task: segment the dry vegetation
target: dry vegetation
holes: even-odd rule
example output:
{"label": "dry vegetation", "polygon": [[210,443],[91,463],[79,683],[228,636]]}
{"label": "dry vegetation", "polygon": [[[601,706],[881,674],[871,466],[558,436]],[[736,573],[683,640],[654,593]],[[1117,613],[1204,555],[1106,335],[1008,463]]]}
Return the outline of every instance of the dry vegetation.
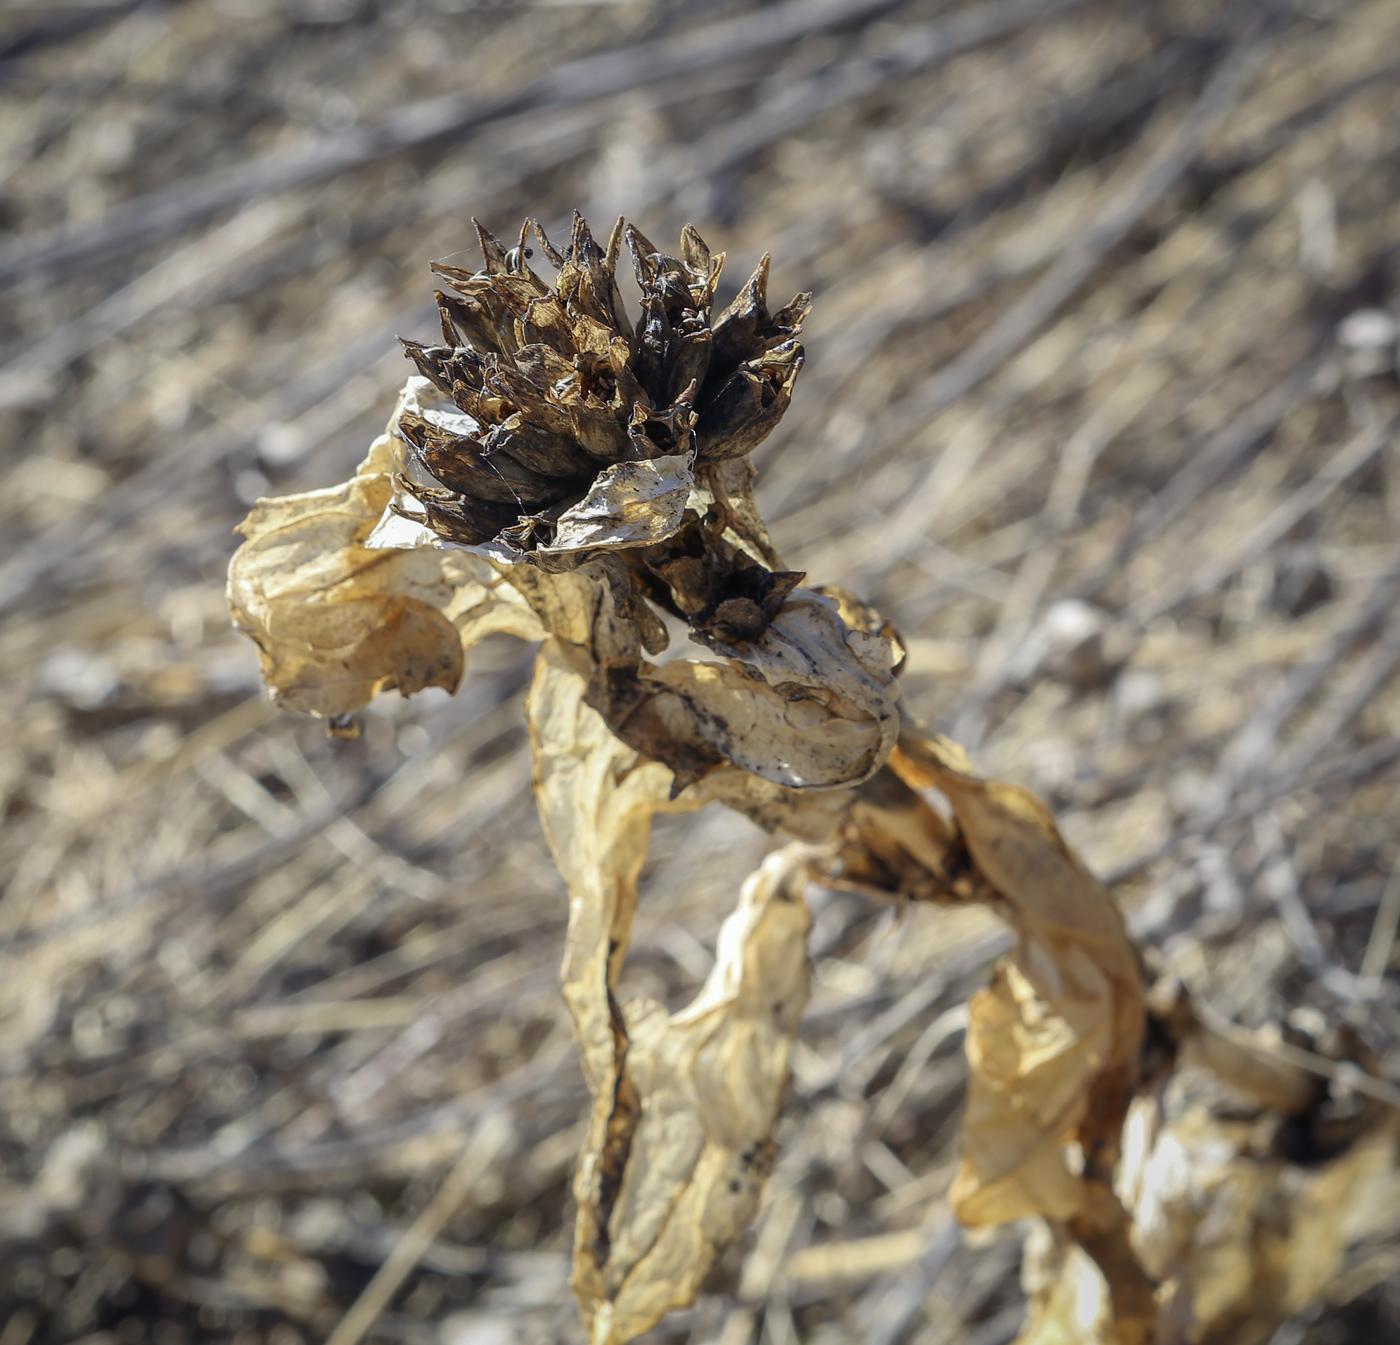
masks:
{"label": "dry vegetation", "polygon": [[[769,248],[776,294],[816,293],[793,409],[756,455],[760,503],[789,564],[869,596],[903,631],[906,703],[969,747],[984,770],[1034,786],[1118,897],[1151,961],[1222,1019],[1400,1076],[1394,824],[1400,793],[1400,480],[1395,445],[1400,157],[1400,10],[1389,0],[1240,4],[791,0],[764,6],[196,0],[0,8],[3,558],[0,562],[4,927],[0,1344],[325,1340],[382,1266],[404,1271],[372,1338],[463,1345],[581,1339],[568,1287],[569,1173],[589,1104],[555,979],[568,911],[534,813],[522,710],[533,650],[502,635],[475,647],[461,692],[376,702],[353,743],[265,705],[253,651],[228,629],[222,577],[251,500],[341,481],[381,427],[406,370],[393,335],[432,337],[427,261],[475,263],[469,214],[504,232],[529,213],[556,229],[576,204],[597,221],[625,211],[657,238],[690,220],[731,257],[722,303]],[[1008,1342],[1021,1326],[1023,1223],[960,1241],[946,1216],[964,1088],[963,1005],[1006,938],[981,910],[900,909],[830,890],[814,902],[814,995],[800,1029],[779,1160],[756,1225],[658,1341]],[[739,816],[714,808],[657,823],[624,989],[678,1007],[695,995],[742,880],[775,842]],[[1280,1345],[1383,1338],[1400,1328],[1400,1229],[1379,1223],[1273,1338]],[[1344,1072],[1306,1125],[1253,1126],[1266,1180],[1296,1187],[1346,1145],[1364,1109]],[[1240,1117],[1242,1103],[1188,1078],[1182,1092]]]}

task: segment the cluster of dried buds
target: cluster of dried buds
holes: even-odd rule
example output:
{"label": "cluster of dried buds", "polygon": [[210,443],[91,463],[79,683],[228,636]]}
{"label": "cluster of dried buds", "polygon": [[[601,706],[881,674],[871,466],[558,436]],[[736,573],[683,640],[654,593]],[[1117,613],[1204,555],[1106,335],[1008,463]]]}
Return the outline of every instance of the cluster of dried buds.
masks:
{"label": "cluster of dried buds", "polygon": [[[843,590],[808,588],[780,563],[754,502],[749,455],[783,415],[801,364],[806,295],[774,314],[766,307],[767,260],[712,324],[721,262],[689,227],[674,258],[620,222],[602,248],[577,216],[564,251],[531,224],[511,251],[482,229],[483,271],[436,267],[457,293],[438,295],[444,344],[404,343],[415,366],[388,426],[349,482],[256,504],[229,572],[234,621],[256,641],[275,702],[341,723],[383,689],[457,688],[470,645],[495,630],[542,642],[528,709],[540,817],[572,899],[562,980],[594,1106],[576,1172],[575,1289],[593,1345],[622,1345],[695,1296],[711,1264],[752,1219],[776,1149],[772,1139],[808,987],[806,887],[814,881],[907,900],[986,904],[1013,926],[1017,945],[969,1005],[967,1126],[951,1204],[965,1223],[988,1224],[1040,1215],[1054,1222],[1068,1251],[1040,1297],[1024,1340],[1164,1341],[1201,1274],[1183,1261],[1182,1241],[1210,1209],[1145,1205],[1161,1236],[1133,1244],[1119,1155],[1129,1105],[1145,1105],[1145,1003],[1138,960],[1113,899],[1066,845],[1045,805],[1020,787],[980,778],[958,748],[901,720],[895,672],[903,658],[897,635],[873,610]],[[714,971],[693,1003],[680,1012],[618,996],[652,815],[696,809],[714,801],[794,838],[749,879],[720,937]],[[640,318],[628,322],[615,273],[625,238],[640,293]],[[668,643],[667,615],[712,656],[652,661]],[[1211,1300],[1216,1323],[1258,1295],[1248,1276]],[[529,268],[531,229],[558,276],[550,287]]]}
{"label": "cluster of dried buds", "polygon": [[[561,252],[534,221],[522,228],[518,245],[510,250],[478,224],[485,269],[477,274],[439,263],[434,269],[456,293],[436,293],[444,342],[436,347],[405,340],[406,350],[423,375],[455,405],[459,415],[403,414],[397,424],[422,475],[401,480],[436,534],[450,541],[559,555],[587,544],[568,527],[625,464],[660,463],[679,471],[745,455],[764,439],[783,415],[804,357],[797,337],[811,300],[804,294],[774,315],[766,307],[767,256],[730,307],[710,325],[724,255],[713,255],[691,227],[683,232],[679,258],[665,254],[621,219],[601,248],[581,216],[575,216],[570,244]],[[624,236],[642,298],[637,323],[628,322],[616,275]],[[531,229],[558,274],[551,287],[529,265]]]}

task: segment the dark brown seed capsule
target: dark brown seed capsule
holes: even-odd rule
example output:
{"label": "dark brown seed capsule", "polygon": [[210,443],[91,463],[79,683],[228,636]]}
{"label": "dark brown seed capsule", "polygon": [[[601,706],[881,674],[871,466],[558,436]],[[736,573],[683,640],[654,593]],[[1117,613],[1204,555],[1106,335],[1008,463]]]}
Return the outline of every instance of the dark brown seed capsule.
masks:
{"label": "dark brown seed capsule", "polygon": [[[503,544],[525,554],[553,544],[558,516],[583,498],[610,464],[686,455],[695,464],[742,456],[769,434],[786,407],[802,357],[795,337],[807,308],[805,295],[774,316],[766,306],[767,258],[713,328],[711,317],[724,254],[713,254],[693,228],[684,229],[676,256],[663,251],[636,228],[619,219],[604,245],[575,213],[566,246],[555,246],[538,223],[529,221],[512,248],[477,224],[483,261],[478,272],[442,262],[432,268],[447,287],[438,296],[443,344],[403,343],[419,372],[471,419],[469,432],[405,414],[400,428],[425,476],[468,501],[516,511],[499,537]],[[617,267],[625,243],[641,294],[640,314],[630,318],[617,285]],[[467,524],[436,495],[429,516],[458,537],[496,516],[494,507]],[[550,286],[529,267],[528,232],[558,273]],[[733,630],[751,629],[757,618],[736,606],[728,619]],[[426,502],[435,486],[408,486]]]}

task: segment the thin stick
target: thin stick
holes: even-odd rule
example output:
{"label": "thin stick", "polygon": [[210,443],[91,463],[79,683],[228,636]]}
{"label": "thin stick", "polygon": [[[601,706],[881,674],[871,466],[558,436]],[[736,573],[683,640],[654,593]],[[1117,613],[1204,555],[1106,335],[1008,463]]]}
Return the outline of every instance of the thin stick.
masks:
{"label": "thin stick", "polygon": [[1338,1062],[1283,1041],[1265,1041],[1220,1015],[1202,1001],[1197,1001],[1194,1008],[1197,1018],[1205,1028],[1257,1057],[1279,1060],[1308,1072],[1335,1082],[1340,1086],[1362,1094],[1393,1108],[1400,1109],[1400,1088],[1388,1081],[1367,1073],[1351,1062]]}
{"label": "thin stick", "polygon": [[1400,587],[1400,546],[1389,552],[1381,569],[1348,613],[1312,653],[1294,664],[1283,681],[1258,705],[1221,751],[1212,778],[1202,791],[1196,814],[1205,816],[1225,804],[1260,771],[1275,749],[1278,733],[1291,715],[1391,608]]}
{"label": "thin stick", "polygon": [[1109,254],[1193,164],[1212,132],[1247,91],[1270,44],[1257,28],[1236,44],[1182,123],[1154,155],[1113,194],[1098,215],[1044,276],[962,353],[936,372],[918,393],[909,398],[894,431],[921,424],[980,385],[1033,340],[1089,278]]}
{"label": "thin stick", "polygon": [[1262,848],[1271,858],[1265,867],[1261,885],[1277,911],[1284,929],[1300,962],[1313,977],[1340,999],[1352,1003],[1371,997],[1361,979],[1340,966],[1328,955],[1301,894],[1294,866],[1286,851],[1282,829],[1272,811],[1256,819],[1256,832]]}
{"label": "thin stick", "polygon": [[860,54],[795,85],[786,85],[748,114],[728,121],[704,137],[687,157],[681,175],[660,174],[647,184],[632,210],[638,215],[690,182],[712,180],[783,137],[838,108],[865,97],[896,79],[907,79],[1006,36],[1031,23],[1052,18],[1083,5],[1086,0],[995,0],[932,22],[908,27],[901,35],[899,47],[879,62]]}
{"label": "thin stick", "polygon": [[1341,485],[1364,466],[1392,440],[1398,423],[1393,420],[1383,425],[1369,425],[1327,461],[1321,470],[1221,557],[1208,562],[1175,591],[1142,612],[1140,621],[1144,625],[1221,586],[1252,559],[1266,550],[1321,504]]}
{"label": "thin stick", "polygon": [[1392,675],[1400,658],[1400,611],[1391,614],[1376,641],[1340,681],[1288,745],[1275,768],[1287,773],[1298,762],[1308,762],[1329,743],[1339,741],[1343,732],[1355,717],[1371,704],[1376,694]]}
{"label": "thin stick", "polygon": [[483,1118],[459,1159],[438,1190],[327,1340],[327,1345],[358,1345],[473,1187],[498,1156],[509,1134],[508,1118],[497,1110]]}
{"label": "thin stick", "polygon": [[[1315,769],[1304,769],[1313,763],[1302,763],[1293,775],[1275,773],[1236,800],[1223,799],[1218,806],[1203,812],[1161,843],[1108,869],[1102,876],[1102,882],[1112,887],[1138,874],[1188,841],[1214,832],[1223,827],[1246,821],[1262,809],[1302,788],[1318,788],[1342,779],[1354,788],[1368,778],[1391,767],[1400,757],[1400,737],[1390,736],[1324,762]],[[1138,927],[1133,933],[1139,938],[1146,937],[1147,930]]]}
{"label": "thin stick", "polygon": [[406,151],[453,137],[459,144],[497,120],[522,111],[555,115],[560,109],[753,56],[824,29],[868,18],[894,5],[897,0],[788,0],[677,35],[587,56],[547,72],[518,93],[490,101],[454,93],[401,106],[374,126],[355,127],[323,136],[304,148],[269,154],[191,183],[181,181],[111,209],[99,223],[76,230],[61,226],[35,231],[0,247],[0,288],[11,286],[38,271],[83,264],[137,248],[156,236],[179,232],[233,204],[320,181]]}
{"label": "thin stick", "polygon": [[1362,962],[1359,975],[1369,997],[1373,998],[1379,989],[1381,979],[1388,965],[1400,922],[1400,863],[1392,869],[1378,908]]}

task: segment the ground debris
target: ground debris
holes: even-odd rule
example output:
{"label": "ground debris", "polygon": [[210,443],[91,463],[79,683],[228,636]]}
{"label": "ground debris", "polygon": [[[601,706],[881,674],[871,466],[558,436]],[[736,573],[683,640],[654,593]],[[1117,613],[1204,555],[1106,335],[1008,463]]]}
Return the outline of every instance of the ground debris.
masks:
{"label": "ground debris", "polygon": [[[4,15],[0,537],[4,971],[0,981],[0,1325],[11,1340],[295,1345],[328,1338],[436,1224],[443,1181],[462,1198],[400,1280],[365,1339],[510,1345],[583,1339],[568,1279],[575,1210],[569,1184],[592,1104],[554,975],[568,907],[537,823],[522,710],[535,651],[471,629],[479,617],[542,640],[541,611],[485,557],[443,545],[316,577],[302,595],[371,591],[364,609],[323,603],[324,631],[278,655],[320,724],[269,709],[253,645],[229,628],[223,576],[248,507],[344,483],[393,410],[408,342],[443,345],[424,265],[446,257],[441,289],[478,274],[468,211],[499,233],[502,269],[528,212],[583,290],[595,264],[569,260],[574,207],[605,227],[624,209],[672,260],[644,275],[681,304],[645,343],[713,405],[723,438],[744,419],[767,436],[748,455],[715,458],[708,429],[662,562],[682,561],[707,527],[727,556],[667,609],[641,548],[614,548],[608,583],[631,608],[638,680],[693,658],[727,668],[798,588],[827,597],[848,629],[887,637],[888,661],[851,659],[851,779],[885,753],[889,704],[966,745],[980,777],[1029,787],[1124,911],[1151,989],[1139,1076],[1162,1094],[1147,1153],[1191,1159],[1185,1228],[1223,1228],[1222,1277],[1200,1299],[1221,1338],[1283,1310],[1295,1345],[1397,1334],[1395,1230],[1309,1222],[1332,1172],[1359,1219],[1383,1175],[1384,1112],[1399,1076],[1392,829],[1397,805],[1394,269],[1397,10],[1383,0],[1288,7],[1117,6],[1061,0],[689,6],[383,4],[190,2]],[[951,802],[880,767],[859,785],[802,789],[745,772],[695,728],[656,814],[618,996],[684,1012],[712,970],[720,926],[780,832],[843,859],[808,888],[811,1000],[795,1036],[777,1160],[750,1233],[719,1257],[692,1307],[661,1319],[648,1342],[1008,1341],[1023,1327],[1022,1220],[960,1239],[945,1212],[959,1164],[967,1005],[1018,938],[955,828]],[[710,271],[685,222],[729,253],[706,323],[730,307],[734,341],[801,320],[802,369],[778,424],[762,421],[796,362],[706,388],[686,315]],[[1097,1266],[1063,1224],[1034,1257],[1078,1303],[1112,1304]],[[613,462],[517,438],[520,468],[583,489]],[[499,410],[562,371],[539,339],[493,368]],[[399,476],[434,490],[398,439],[380,541],[424,527]],[[656,444],[693,413],[670,383],[636,432]],[[409,664],[367,634],[390,608],[424,637]],[[1316,1241],[1315,1274],[1290,1280],[1284,1222]],[[419,369],[418,416],[467,415]],[[782,317],[744,278],[816,299]],[[366,700],[376,685],[454,680],[459,688]],[[376,484],[336,526],[345,541],[383,501]],[[1159,985],[1186,987],[1194,1028],[1157,1003]],[[525,262],[553,289],[555,260],[533,233]],[[603,584],[564,554],[543,579]],[[1201,1276],[1141,1249],[1150,1277]],[[590,634],[570,656],[569,675],[593,678]],[[625,237],[618,288],[636,315]],[[478,1162],[500,1114],[510,1141]],[[1211,1201],[1243,1191],[1238,1225]],[[1134,1169],[1136,1102],[1119,1173]],[[258,580],[243,605],[270,622]],[[877,621],[825,585],[870,599]]]}

